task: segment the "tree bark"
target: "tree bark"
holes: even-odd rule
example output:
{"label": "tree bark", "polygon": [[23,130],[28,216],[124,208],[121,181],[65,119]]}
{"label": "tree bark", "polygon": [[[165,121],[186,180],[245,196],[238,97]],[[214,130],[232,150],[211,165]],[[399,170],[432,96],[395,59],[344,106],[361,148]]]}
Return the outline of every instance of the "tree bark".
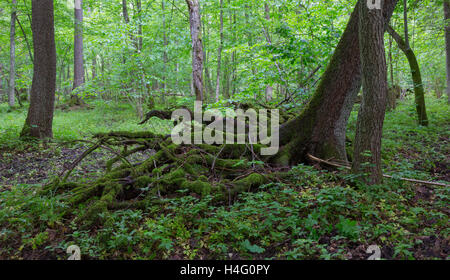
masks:
{"label": "tree bark", "polygon": [[12,8],[11,16],[10,29],[10,73],[9,80],[8,101],[9,105],[12,109],[15,105],[15,77],[16,73],[15,64],[15,51],[16,47],[15,40],[15,36],[16,30],[15,26],[16,18],[17,1],[16,0],[12,0],[11,8]]}
{"label": "tree bark", "polygon": [[166,27],[165,10],[165,4],[164,0],[162,2],[162,10],[163,38],[163,42],[164,46],[163,57],[163,95],[164,97],[167,93],[167,68],[168,58],[167,49],[168,43],[166,31]]}
{"label": "tree bark", "polygon": [[[85,81],[84,72],[84,67],[83,44],[83,13],[82,4],[83,6],[82,0],[75,0],[75,20],[74,43],[74,79],[73,90],[75,90],[79,87],[83,85]],[[81,100],[77,94],[71,96],[74,104],[80,104]]]}
{"label": "tree bark", "polygon": [[136,43],[138,52],[140,53],[142,51],[143,43],[143,36],[142,23],[142,19],[141,15],[142,11],[142,1],[140,0],[136,0],[136,5],[138,16],[137,14],[138,22],[138,37]]}
{"label": "tree bark", "polygon": [[34,60],[30,43],[29,42],[28,38],[24,29],[20,21],[18,16],[16,16],[16,20],[21,30],[23,36],[26,43],[29,56],[32,63],[33,63]]}
{"label": "tree bark", "polygon": [[415,98],[416,109],[418,117],[419,124],[424,126],[428,126],[428,119],[426,111],[425,101],[424,96],[424,89],[421,74],[420,68],[415,55],[413,51],[406,41],[404,41],[398,33],[390,26],[388,26],[388,32],[394,39],[401,50],[403,51],[407,58],[410,66],[412,78],[414,86]]}
{"label": "tree bark", "polygon": [[94,55],[92,61],[92,80],[95,80],[97,75],[97,58],[95,54]]}
{"label": "tree bark", "polygon": [[56,50],[54,32],[54,11],[53,0],[32,0],[32,25],[34,52],[34,69],[29,110],[24,127],[21,134],[22,137],[32,137],[42,139],[53,137],[52,126],[55,98],[56,76]]}
{"label": "tree bark", "polygon": [[[343,160],[347,160],[345,145],[347,123],[357,95],[361,86],[361,71],[358,30],[359,8],[360,4],[366,4],[366,0],[360,0],[356,5],[348,24],[339,42],[327,68],[311,100],[298,117],[281,126],[280,131],[280,143],[282,147],[279,153],[272,160],[281,165],[295,164],[299,162],[308,161],[307,153],[326,159],[334,158]],[[389,22],[398,0],[385,0],[383,8],[384,24]]]}
{"label": "tree bark", "polygon": [[450,105],[450,0],[444,0],[444,9],[445,27],[445,31],[446,51],[446,59],[447,79],[447,90],[448,102]]}
{"label": "tree bark", "polygon": [[[4,101],[3,100],[4,91],[3,86],[3,64],[0,63],[0,102]],[[0,50],[1,52],[1,47]]]}
{"label": "tree bark", "polygon": [[186,0],[189,9],[190,23],[191,36],[192,44],[192,68],[193,90],[195,94],[197,101],[203,101],[203,80],[202,76],[203,70],[203,51],[201,31],[201,24],[200,9],[198,0]]}
{"label": "tree bark", "polygon": [[126,24],[130,23],[129,22],[129,18],[128,11],[127,2],[126,0],[122,0],[122,10],[124,19]]}
{"label": "tree bark", "polygon": [[363,171],[369,173],[368,184],[377,184],[382,182],[381,153],[381,145],[383,126],[385,115],[387,96],[387,69],[384,42],[384,37],[385,25],[381,9],[369,9],[367,5],[360,5],[359,36],[360,53],[361,61],[363,95],[362,102],[358,116],[354,146],[354,150],[352,172],[359,173]]}
{"label": "tree bark", "polygon": [[220,0],[220,39],[218,52],[218,56],[217,73],[215,99],[217,103],[219,101],[220,93],[220,82],[221,66],[221,62],[223,43],[224,38],[223,29],[223,0]]}

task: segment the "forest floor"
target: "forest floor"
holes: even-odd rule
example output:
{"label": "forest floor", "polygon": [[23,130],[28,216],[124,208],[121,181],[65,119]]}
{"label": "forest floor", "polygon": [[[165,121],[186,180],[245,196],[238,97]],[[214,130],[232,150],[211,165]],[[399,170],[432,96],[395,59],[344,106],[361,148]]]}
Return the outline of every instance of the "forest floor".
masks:
{"label": "forest floor", "polygon": [[[21,142],[18,137],[26,115],[25,109],[7,113],[7,105],[0,105],[0,259],[67,259],[66,248],[73,244],[80,246],[83,259],[366,259],[371,255],[365,252],[370,245],[380,246],[382,259],[448,259],[450,251],[449,203],[450,188],[409,183],[398,180],[386,180],[382,185],[369,187],[359,182],[358,178],[341,170],[326,170],[316,166],[299,165],[290,170],[292,181],[287,183],[273,183],[260,187],[259,191],[241,194],[231,205],[216,205],[211,196],[186,195],[180,198],[167,197],[159,204],[143,210],[121,210],[113,212],[107,224],[85,228],[75,223],[73,218],[86,209],[82,204],[72,215],[63,216],[63,210],[69,207],[64,194],[42,196],[36,194],[39,188],[54,177],[86,150],[89,144],[75,141],[79,139],[89,140],[94,133],[114,131],[153,131],[157,133],[168,133],[171,125],[165,121],[153,120],[144,126],[140,126],[131,106],[116,103],[96,102],[88,109],[56,112],[54,124],[55,141],[47,144]],[[450,111],[447,102],[430,97],[426,99],[431,125],[427,127],[418,127],[415,122],[415,111],[412,100],[403,101],[395,111],[387,113],[383,139],[383,153],[384,173],[395,176],[450,183]],[[106,162],[112,155],[104,150],[90,154],[74,171],[71,178],[77,181],[91,181],[104,172]],[[349,137],[353,139],[356,120],[356,109],[349,123]],[[151,150],[134,155],[134,160],[147,159],[151,154]]]}

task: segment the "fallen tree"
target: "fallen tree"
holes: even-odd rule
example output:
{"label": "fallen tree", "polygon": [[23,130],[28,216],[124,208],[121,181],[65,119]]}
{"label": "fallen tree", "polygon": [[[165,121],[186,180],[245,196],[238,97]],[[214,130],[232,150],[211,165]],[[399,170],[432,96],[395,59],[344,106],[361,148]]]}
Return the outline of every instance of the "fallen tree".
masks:
{"label": "fallen tree", "polygon": [[[87,150],[59,175],[59,179],[44,187],[43,193],[71,192],[69,203],[75,207],[82,203],[89,205],[87,211],[76,219],[87,225],[105,221],[107,214],[111,209],[133,208],[144,208],[158,202],[162,196],[175,195],[181,191],[186,191],[200,196],[213,195],[216,203],[231,203],[237,194],[254,190],[260,186],[283,178],[287,174],[278,172],[279,169],[270,167],[262,162],[258,155],[262,146],[246,144],[224,145],[174,145],[169,136],[157,135],[147,132],[132,133],[128,132],[111,132],[111,133],[95,135],[91,147]],[[83,159],[96,150],[102,148],[113,152],[115,156],[106,163],[106,174],[92,183],[67,182],[72,171]],[[132,163],[126,158],[143,150],[153,150],[152,156],[142,162]],[[122,150],[116,153],[117,148]]]}
{"label": "fallen tree", "polygon": [[[213,195],[215,200],[220,203],[230,203],[238,193],[254,190],[267,183],[280,180],[286,176],[277,166],[286,166],[308,161],[308,154],[327,159],[333,158],[347,160],[345,149],[345,131],[348,119],[356,97],[361,85],[361,75],[358,38],[358,8],[364,1],[360,0],[351,16],[349,23],[346,29],[317,90],[306,108],[294,119],[281,126],[280,137],[281,150],[276,156],[261,158],[259,151],[265,146],[248,144],[222,145],[175,145],[169,136],[148,133],[116,132],[95,135],[93,145],[51,184],[44,188],[44,192],[70,191],[70,202],[74,208],[82,202],[89,207],[78,219],[88,225],[106,220],[110,209],[125,208],[144,208],[159,201],[162,196],[173,196],[185,191],[201,195]],[[106,148],[117,155],[106,163],[106,174],[92,183],[68,182],[70,173],[83,158],[99,148]],[[153,150],[152,156],[142,162],[132,163],[126,158],[142,150]],[[387,25],[398,0],[385,0],[383,13]],[[170,113],[163,111],[152,111],[147,116],[147,120],[154,116],[168,120]]]}

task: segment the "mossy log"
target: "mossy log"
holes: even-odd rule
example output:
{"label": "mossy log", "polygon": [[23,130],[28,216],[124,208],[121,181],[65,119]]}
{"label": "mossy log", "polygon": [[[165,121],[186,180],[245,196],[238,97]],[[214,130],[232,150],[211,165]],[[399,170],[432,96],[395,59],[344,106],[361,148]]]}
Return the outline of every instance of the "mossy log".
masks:
{"label": "mossy log", "polygon": [[[69,169],[62,172],[61,179],[56,180],[44,188],[44,192],[62,192],[71,194],[69,200],[72,208],[66,213],[71,213],[81,204],[87,205],[87,209],[75,219],[86,226],[106,222],[110,210],[124,208],[144,208],[158,202],[164,197],[172,197],[186,193],[203,197],[209,195],[213,196],[214,203],[225,204],[231,203],[240,193],[254,190],[261,186],[279,177],[276,173],[272,173],[266,166],[256,165],[252,162],[254,155],[262,146],[256,145],[250,147],[246,145],[225,145],[221,146],[207,145],[176,145],[172,143],[170,138],[145,132],[134,133],[128,132],[112,132],[93,136],[97,141],[71,165]],[[120,148],[121,152],[107,162],[104,176],[91,183],[67,182],[70,178],[70,172],[88,155],[94,151],[105,147],[109,149]],[[152,150],[151,156],[142,162],[132,164],[126,159],[135,153],[147,150]],[[114,167],[122,158],[122,163]]]}

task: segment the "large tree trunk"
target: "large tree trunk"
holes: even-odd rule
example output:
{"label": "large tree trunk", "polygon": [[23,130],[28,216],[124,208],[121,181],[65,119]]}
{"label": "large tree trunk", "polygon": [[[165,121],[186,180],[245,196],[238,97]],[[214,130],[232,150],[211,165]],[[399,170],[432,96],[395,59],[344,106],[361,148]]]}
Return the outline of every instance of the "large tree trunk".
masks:
{"label": "large tree trunk", "polygon": [[450,0],[444,0],[444,12],[446,25],[445,26],[445,35],[446,45],[447,71],[447,88],[448,102],[450,105]]}
{"label": "large tree trunk", "polygon": [[[368,183],[373,184],[381,183],[382,179],[381,158],[381,143],[384,120],[385,116],[387,93],[387,69],[385,53],[384,40],[385,23],[383,18],[382,11],[377,9],[369,9],[367,5],[360,5],[359,35],[362,76],[363,97],[358,117],[354,145],[353,165],[352,168],[353,172],[358,173],[362,171],[369,173]],[[370,155],[366,154],[370,150]]]}
{"label": "large tree trunk", "polygon": [[394,39],[397,43],[400,49],[403,51],[407,58],[410,66],[412,78],[414,86],[415,98],[416,109],[418,117],[419,124],[426,126],[428,125],[428,120],[426,110],[424,95],[424,89],[422,81],[421,73],[420,68],[415,55],[408,42],[403,40],[399,34],[390,26],[388,26],[388,32]]}
{"label": "large tree trunk", "polygon": [[[308,153],[327,159],[333,158],[347,160],[345,145],[347,123],[357,95],[361,86],[361,72],[358,30],[359,8],[361,4],[366,4],[366,0],[359,0],[351,16],[348,24],[325,72],[312,98],[307,106],[298,117],[283,125],[280,129],[280,144],[283,145],[279,153],[273,160],[281,165],[293,164],[307,160]],[[385,0],[383,8],[384,23],[388,24],[398,0]]]}
{"label": "large tree trunk", "polygon": [[[75,0],[75,21],[74,44],[74,79],[73,90],[75,90],[79,87],[83,85],[85,81],[84,78],[84,67],[83,44],[83,13],[82,4],[83,6],[82,0]],[[81,100],[77,94],[71,96],[74,104],[80,104]]]}
{"label": "large tree trunk", "polygon": [[192,44],[192,68],[193,90],[195,94],[197,101],[203,101],[203,81],[202,77],[203,69],[203,50],[201,34],[201,22],[200,9],[198,0],[186,0],[189,9],[190,23],[191,36]]}
{"label": "large tree trunk", "polygon": [[15,51],[16,47],[15,40],[15,34],[16,30],[15,26],[16,18],[17,1],[16,0],[12,0],[12,7],[10,27],[10,70],[9,83],[8,98],[8,102],[10,107],[14,107],[15,105],[15,77],[16,73],[15,64]]}
{"label": "large tree trunk", "polygon": [[52,128],[55,96],[56,78],[56,51],[54,33],[54,11],[53,0],[32,0],[32,26],[34,50],[34,70],[31,93],[30,105],[27,117],[21,136],[26,137],[33,137],[42,139],[53,137]]}

